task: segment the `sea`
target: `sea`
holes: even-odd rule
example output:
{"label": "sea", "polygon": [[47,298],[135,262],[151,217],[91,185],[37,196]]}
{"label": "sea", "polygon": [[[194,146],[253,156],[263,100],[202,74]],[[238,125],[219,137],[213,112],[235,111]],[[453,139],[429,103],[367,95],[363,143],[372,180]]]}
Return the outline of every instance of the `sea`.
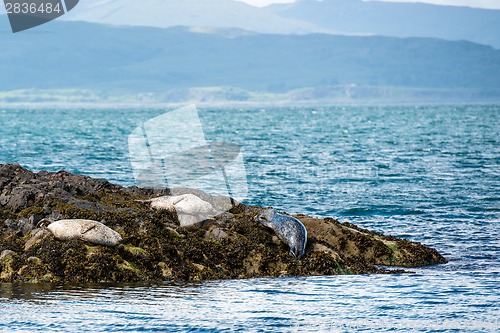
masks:
{"label": "sea", "polygon": [[[215,281],[195,283],[63,285],[28,284],[0,284],[0,332],[385,332],[500,332],[500,105],[475,105],[282,106],[278,107],[198,107],[199,119],[207,141],[231,142],[241,147],[248,186],[245,203],[274,207],[290,213],[303,213],[319,217],[331,217],[379,232],[426,244],[437,249],[449,260],[448,264],[415,269],[410,274],[300,277]],[[144,122],[168,112],[174,108],[118,108],[85,109],[47,108],[0,108],[0,163],[17,163],[31,170],[67,171],[105,179],[124,186],[135,185],[128,145],[128,135]]]}

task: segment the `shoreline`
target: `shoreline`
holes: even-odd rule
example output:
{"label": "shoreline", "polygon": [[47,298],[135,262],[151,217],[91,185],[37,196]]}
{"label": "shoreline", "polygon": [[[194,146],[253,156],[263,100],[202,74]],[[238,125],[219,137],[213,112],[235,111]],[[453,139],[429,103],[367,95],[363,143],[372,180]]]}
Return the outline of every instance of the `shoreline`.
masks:
{"label": "shoreline", "polygon": [[410,106],[420,107],[433,106],[495,106],[500,105],[500,100],[498,101],[448,101],[438,102],[412,101],[404,102],[400,101],[354,102],[285,102],[281,103],[273,102],[246,102],[238,103],[224,102],[216,103],[196,102],[188,101],[184,103],[85,103],[0,103],[0,110],[46,110],[50,109],[55,110],[112,110],[135,109],[153,110],[168,109],[174,109],[194,104],[200,109],[209,109],[213,108],[226,109],[232,109],[236,108],[240,109],[271,108],[294,108],[335,107],[387,107]]}

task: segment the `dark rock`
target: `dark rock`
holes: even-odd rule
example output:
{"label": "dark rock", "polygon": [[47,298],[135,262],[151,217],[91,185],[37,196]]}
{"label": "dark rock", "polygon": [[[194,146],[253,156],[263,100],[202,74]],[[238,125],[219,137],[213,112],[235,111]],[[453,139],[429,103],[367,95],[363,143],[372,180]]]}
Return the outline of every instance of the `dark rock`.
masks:
{"label": "dark rock", "polygon": [[[0,166],[0,216],[3,226],[0,230],[0,253],[2,253],[0,282],[13,282],[18,281],[68,283],[159,281],[168,280],[177,281],[303,275],[388,273],[401,273],[401,270],[388,270],[379,266],[415,267],[447,262],[438,252],[421,244],[368,231],[347,223],[341,223],[333,219],[318,219],[303,215],[296,216],[308,229],[308,242],[305,255],[300,261],[289,255],[287,246],[272,233],[253,218],[265,208],[245,205],[222,197],[213,197],[197,190],[123,187],[105,181],[62,171],[55,173],[44,172],[34,173],[13,164]],[[122,245],[114,248],[98,246],[78,240],[58,241],[46,229],[34,229],[41,218],[62,219],[90,219],[102,222],[122,235]],[[180,194],[179,190],[194,194],[221,209],[229,210],[195,228],[180,228],[175,212],[153,210],[137,201],[168,194]]]}
{"label": "dark rock", "polygon": [[23,217],[16,220],[9,219],[5,220],[4,225],[4,227],[8,233],[16,234],[17,235],[22,237],[34,228],[33,224],[31,223],[29,219]]}
{"label": "dark rock", "polygon": [[40,220],[41,221],[44,217],[44,216],[40,214],[33,214],[35,215],[31,215],[30,219],[29,217],[29,222],[30,226],[36,226]]}

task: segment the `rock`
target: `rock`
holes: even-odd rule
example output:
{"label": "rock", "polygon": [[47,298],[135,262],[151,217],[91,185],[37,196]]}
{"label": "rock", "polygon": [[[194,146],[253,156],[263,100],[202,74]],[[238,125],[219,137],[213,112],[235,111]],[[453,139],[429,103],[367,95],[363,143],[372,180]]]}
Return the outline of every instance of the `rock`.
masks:
{"label": "rock", "polygon": [[8,250],[3,250],[0,254],[0,261],[4,261],[2,260],[7,259],[15,255],[16,253],[14,251]]}
{"label": "rock", "polygon": [[331,256],[336,260],[338,261],[342,260],[340,256],[336,251],[329,247],[325,245],[318,243],[314,243],[311,250],[313,252],[322,252],[327,254]]}
{"label": "rock", "polygon": [[125,251],[131,256],[141,260],[149,260],[149,253],[145,250],[141,248],[137,247],[129,246],[124,246],[124,251]]}
{"label": "rock", "polygon": [[206,232],[204,237],[207,238],[218,240],[224,238],[225,238],[228,236],[226,232],[220,228],[216,226],[210,226],[208,230]]}
{"label": "rock", "polygon": [[[304,224],[308,231],[309,237],[314,239],[322,244],[328,244],[329,248],[343,255],[345,259],[352,261],[361,259],[366,262],[375,265],[399,266],[404,267],[419,267],[434,264],[440,264],[448,262],[437,251],[424,246],[418,243],[414,243],[401,239],[372,232],[368,230],[360,228],[348,223],[341,223],[331,218],[324,219],[318,219],[302,215],[295,216]],[[417,256],[413,255],[418,252]]]}
{"label": "rock", "polygon": [[34,283],[50,282],[54,282],[54,277],[48,265],[44,264],[42,260],[37,257],[32,256],[27,258],[26,263],[18,270],[17,275],[21,278],[23,282]]}
{"label": "rock", "polygon": [[43,265],[43,263],[41,259],[40,259],[36,257],[32,256],[27,259],[27,261],[28,263],[34,265]]}
{"label": "rock", "polygon": [[64,215],[59,212],[60,211],[55,210],[45,217],[45,218],[56,221],[59,220],[64,219]]}
{"label": "rock", "polygon": [[39,214],[33,214],[35,215],[31,215],[28,221],[30,226],[36,226],[40,220],[41,221],[43,219],[43,215]]}
{"label": "rock", "polygon": [[62,171],[55,173],[51,173],[43,171],[36,174],[16,164],[8,164],[4,165],[0,165],[0,177],[2,185],[0,192],[0,203],[3,207],[15,212],[18,212],[34,204],[36,199],[45,198],[56,198],[64,201],[81,196],[90,196],[100,191],[108,189],[120,189],[119,185],[114,185],[104,180],[95,179],[85,176],[79,175],[75,175]]}
{"label": "rock", "polygon": [[[280,241],[272,231],[254,220],[265,208],[241,204],[224,197],[215,197],[200,191],[184,189],[184,194],[176,190],[131,187],[125,188],[106,181],[60,171],[56,173],[43,172],[35,173],[13,164],[0,166],[0,221],[5,221],[0,229],[0,282],[40,282],[73,283],[161,281],[196,281],[214,279],[345,274],[401,273],[401,270],[388,271],[378,266],[416,267],[447,262],[437,251],[418,243],[380,234],[329,218],[319,219],[303,215],[294,216],[307,228],[307,245],[304,257],[299,260],[289,255],[287,245]],[[105,221],[106,226],[120,233],[122,241],[120,246],[109,247],[93,244],[77,239],[59,241],[45,229],[33,229],[35,224],[43,218],[58,220],[82,220]],[[137,201],[160,196],[193,194],[211,205],[218,211],[229,210],[191,228],[180,227],[176,212],[153,210]]]}
{"label": "rock", "polygon": [[11,219],[7,219],[4,223],[4,227],[8,232],[21,236],[21,237],[25,235],[29,232],[34,228],[32,223],[31,223],[29,219],[23,218],[21,218],[15,221]]}
{"label": "rock", "polygon": [[161,270],[161,277],[166,280],[171,278],[173,275],[172,269],[170,269],[168,265],[164,262],[160,262],[158,265]]}
{"label": "rock", "polygon": [[217,218],[217,221],[221,224],[225,224],[226,222],[230,222],[233,218],[234,220],[234,214],[227,212],[223,212],[225,213],[221,213]]}
{"label": "rock", "polygon": [[33,230],[31,234],[31,238],[25,243],[24,250],[28,251],[32,248],[37,245],[46,238],[46,237],[51,235],[50,231],[44,228],[40,228]]}
{"label": "rock", "polygon": [[16,261],[17,255],[14,251],[8,250],[3,250],[0,255],[0,281],[13,281],[16,276]]}
{"label": "rock", "polygon": [[9,202],[9,198],[10,198],[8,194],[9,193],[1,193],[0,196],[0,205],[4,206]]}
{"label": "rock", "polygon": [[15,233],[17,233],[17,224],[14,220],[10,219],[6,219],[4,222],[3,227],[6,232]]}

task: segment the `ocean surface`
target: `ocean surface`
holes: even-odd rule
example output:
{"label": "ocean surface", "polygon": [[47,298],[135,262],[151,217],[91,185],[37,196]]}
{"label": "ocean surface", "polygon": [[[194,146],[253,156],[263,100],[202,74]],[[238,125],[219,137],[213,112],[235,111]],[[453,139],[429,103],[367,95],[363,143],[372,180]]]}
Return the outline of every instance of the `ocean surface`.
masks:
{"label": "ocean surface", "polygon": [[[407,106],[360,106],[249,108],[201,108],[199,112],[207,140],[231,142],[242,146],[249,187],[246,203],[276,207],[280,210],[323,217],[331,216],[370,229],[424,243],[437,249],[451,261],[447,264],[414,270],[414,274],[383,276],[378,275],[303,277],[222,281],[186,284],[138,285],[24,285],[0,284],[0,332],[60,331],[109,332],[113,331],[132,332],[161,331],[170,332],[376,332],[500,332],[500,105]],[[167,111],[163,109],[107,109],[85,110],[48,109],[0,109],[0,163],[18,163],[32,170],[67,171],[102,178],[126,186],[135,184],[128,153],[127,136],[140,124]]]}

